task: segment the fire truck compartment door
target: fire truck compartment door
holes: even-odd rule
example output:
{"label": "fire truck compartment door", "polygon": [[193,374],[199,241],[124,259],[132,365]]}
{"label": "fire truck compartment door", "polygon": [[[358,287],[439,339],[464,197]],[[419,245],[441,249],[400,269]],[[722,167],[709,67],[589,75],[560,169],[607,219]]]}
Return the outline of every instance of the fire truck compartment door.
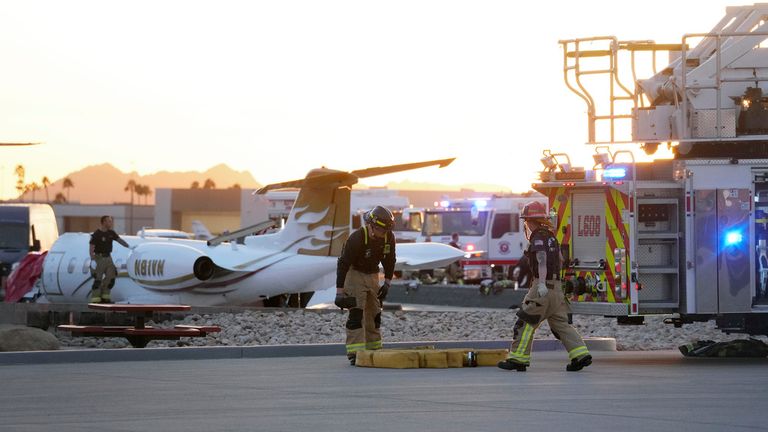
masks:
{"label": "fire truck compartment door", "polygon": [[749,189],[719,189],[715,190],[695,190],[694,238],[696,257],[695,271],[696,285],[696,313],[727,313],[746,312],[751,310],[751,283],[752,275],[750,263],[751,238],[749,222],[749,216],[751,208]]}
{"label": "fire truck compartment door", "polygon": [[574,193],[572,201],[572,244],[573,258],[578,258],[582,265],[597,264],[600,259],[605,259],[606,241],[605,216],[605,193]]}

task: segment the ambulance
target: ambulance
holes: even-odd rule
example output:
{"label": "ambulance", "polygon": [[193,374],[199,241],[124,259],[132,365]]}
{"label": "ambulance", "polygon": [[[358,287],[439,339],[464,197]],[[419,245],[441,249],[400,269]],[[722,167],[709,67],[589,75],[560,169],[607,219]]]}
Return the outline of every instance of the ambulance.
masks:
{"label": "ambulance", "polygon": [[489,279],[507,278],[527,247],[527,242],[520,219],[520,213],[524,205],[533,201],[546,202],[543,196],[536,194],[532,196],[496,197],[469,199],[446,200],[439,203],[439,207],[424,210],[424,221],[422,231],[422,240],[450,244],[452,233],[458,233],[461,248],[467,253],[461,261],[465,281],[474,282]]}
{"label": "ambulance", "polygon": [[[620,323],[639,324],[647,314],[670,314],[664,321],[678,327],[690,322],[713,320],[725,332],[768,335],[768,98],[762,95],[768,90],[767,3],[727,8],[725,17],[708,33],[684,35],[680,44],[657,44],[651,41],[621,41],[612,37],[563,40],[566,85],[587,103],[589,144],[597,144],[591,169],[574,168],[568,154],[543,151],[541,179],[533,188],[546,196],[565,262],[560,274],[574,313],[616,316]],[[617,148],[615,144],[639,144],[647,154],[653,154],[661,144],[671,148],[673,158],[639,162],[632,151]],[[655,63],[658,52],[669,52],[670,64],[647,79],[637,79],[641,55]],[[600,99],[590,94],[582,78],[604,74],[610,89],[599,94],[610,95],[602,112],[597,105]],[[624,85],[618,67],[630,65],[632,85]],[[632,139],[620,141],[621,122],[630,122]],[[624,113],[618,108],[630,104]]]}
{"label": "ambulance", "polygon": [[410,207],[392,210],[394,221],[393,232],[398,243],[410,243],[423,241],[421,234],[423,228],[424,208],[409,206]]}

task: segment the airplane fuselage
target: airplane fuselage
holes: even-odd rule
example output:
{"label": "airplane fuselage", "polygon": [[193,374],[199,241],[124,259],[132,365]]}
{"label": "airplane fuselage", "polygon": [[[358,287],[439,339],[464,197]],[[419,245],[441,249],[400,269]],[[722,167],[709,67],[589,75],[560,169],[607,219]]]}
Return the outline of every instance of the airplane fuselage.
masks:
{"label": "airplane fuselage", "polygon": [[[124,303],[174,303],[206,306],[250,304],[285,293],[314,291],[332,285],[336,267],[336,258],[283,253],[276,250],[265,253],[269,235],[250,239],[247,245],[237,245],[235,250],[229,243],[209,248],[203,241],[122,236],[135,250],[125,248],[115,243],[112,255],[118,273],[112,293],[113,301]],[[93,282],[88,251],[90,235],[83,233],[66,233],[60,237],[49,251],[43,264],[42,289],[49,302],[56,303],[87,303]],[[210,255],[216,257],[216,264],[224,264],[230,269],[218,267],[206,281],[195,277],[193,266],[195,257],[206,257]]]}

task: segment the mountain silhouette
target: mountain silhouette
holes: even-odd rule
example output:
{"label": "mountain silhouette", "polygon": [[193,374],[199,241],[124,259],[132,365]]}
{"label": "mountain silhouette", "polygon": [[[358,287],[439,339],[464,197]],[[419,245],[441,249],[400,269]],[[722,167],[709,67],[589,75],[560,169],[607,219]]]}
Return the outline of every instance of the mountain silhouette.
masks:
{"label": "mountain silhouette", "polygon": [[[224,164],[214,166],[202,173],[195,171],[175,172],[163,171],[142,176],[135,172],[125,173],[108,163],[90,166],[69,174],[51,183],[47,192],[49,200],[53,201],[57,193],[62,193],[71,203],[94,204],[130,203],[131,198],[130,192],[124,190],[130,179],[134,180],[137,184],[149,186],[152,193],[146,197],[140,197],[134,194],[134,204],[154,204],[155,190],[159,188],[188,188],[196,180],[201,188],[207,179],[211,179],[215,184],[217,188],[228,188],[236,184],[243,188],[257,188],[261,186],[248,171],[236,171]],[[23,201],[46,202],[46,191],[42,188],[34,193],[27,192],[18,197]],[[63,188],[64,178],[69,178],[74,186],[68,190]]]}

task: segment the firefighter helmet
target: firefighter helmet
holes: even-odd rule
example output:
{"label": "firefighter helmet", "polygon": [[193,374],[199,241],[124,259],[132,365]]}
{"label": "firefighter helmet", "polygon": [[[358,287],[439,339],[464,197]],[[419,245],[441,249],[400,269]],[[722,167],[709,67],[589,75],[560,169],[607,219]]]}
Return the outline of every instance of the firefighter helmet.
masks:
{"label": "firefighter helmet", "polygon": [[523,219],[548,219],[549,215],[545,206],[545,205],[537,201],[533,201],[525,205],[523,209],[520,217]]}
{"label": "firefighter helmet", "polygon": [[382,206],[377,206],[366,214],[366,222],[373,225],[378,226],[387,230],[392,230],[394,223],[394,216],[390,210]]}

